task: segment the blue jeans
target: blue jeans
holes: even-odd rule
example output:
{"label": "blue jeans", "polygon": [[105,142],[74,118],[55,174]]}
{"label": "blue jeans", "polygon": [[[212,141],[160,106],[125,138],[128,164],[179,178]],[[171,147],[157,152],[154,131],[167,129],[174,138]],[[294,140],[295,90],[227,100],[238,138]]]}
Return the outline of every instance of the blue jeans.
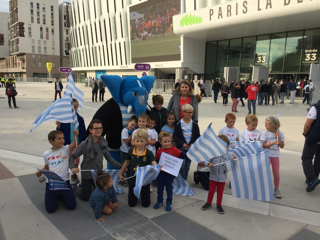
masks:
{"label": "blue jeans", "polygon": [[261,98],[262,100],[261,95],[260,93],[259,93],[257,94],[258,104],[261,104]]}
{"label": "blue jeans", "polygon": [[282,103],[284,103],[284,98],[285,92],[280,92],[280,95]]}
{"label": "blue jeans", "polygon": [[[179,172],[184,179],[187,180],[189,169],[190,169],[191,161],[187,156],[187,154],[184,160],[183,158],[183,162],[181,166],[180,172]],[[182,148],[179,148],[179,150],[185,153],[187,153],[187,151]]]}
{"label": "blue jeans", "polygon": [[217,102],[219,91],[220,90],[214,90],[214,102]]}
{"label": "blue jeans", "polygon": [[251,114],[251,103],[253,107],[253,113],[255,116],[256,112],[256,100],[248,100],[248,106],[249,114]]}
{"label": "blue jeans", "polygon": [[167,197],[166,203],[172,204],[173,186],[173,178],[166,176],[170,174],[168,174],[164,172],[160,172],[160,173],[157,178],[157,191],[158,195],[157,202],[161,203],[162,201],[163,203],[163,196],[164,186],[166,187]]}
{"label": "blue jeans", "polygon": [[267,105],[267,101],[268,93],[267,92],[263,92],[262,94],[261,92],[261,100],[260,104],[262,105],[263,104],[263,100],[265,100],[265,105]]}

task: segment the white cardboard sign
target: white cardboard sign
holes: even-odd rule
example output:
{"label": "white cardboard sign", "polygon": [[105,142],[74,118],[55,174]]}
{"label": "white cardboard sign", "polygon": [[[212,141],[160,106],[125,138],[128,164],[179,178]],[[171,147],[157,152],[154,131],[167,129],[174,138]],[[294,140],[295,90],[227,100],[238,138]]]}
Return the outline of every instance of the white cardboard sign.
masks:
{"label": "white cardboard sign", "polygon": [[159,163],[162,168],[162,170],[176,177],[179,173],[183,160],[175,157],[164,152],[161,155]]}

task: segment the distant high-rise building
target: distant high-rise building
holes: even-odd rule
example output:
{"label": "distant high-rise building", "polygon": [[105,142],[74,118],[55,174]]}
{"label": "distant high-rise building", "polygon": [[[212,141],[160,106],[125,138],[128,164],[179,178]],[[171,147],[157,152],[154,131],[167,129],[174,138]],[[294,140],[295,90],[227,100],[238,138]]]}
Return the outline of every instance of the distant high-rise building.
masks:
{"label": "distant high-rise building", "polygon": [[49,76],[46,65],[48,63],[52,63],[51,77],[64,77],[65,75],[60,74],[59,69],[60,65],[69,66],[69,60],[65,61],[60,50],[60,42],[59,5],[57,0],[9,0],[10,24],[10,54],[0,61],[0,75],[3,74],[9,76],[21,77],[25,79],[29,77],[47,78]]}

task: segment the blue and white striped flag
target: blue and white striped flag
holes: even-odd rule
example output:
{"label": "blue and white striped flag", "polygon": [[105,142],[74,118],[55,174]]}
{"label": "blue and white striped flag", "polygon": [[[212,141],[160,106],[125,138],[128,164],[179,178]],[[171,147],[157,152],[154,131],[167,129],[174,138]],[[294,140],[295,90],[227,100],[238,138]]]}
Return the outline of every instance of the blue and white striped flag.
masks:
{"label": "blue and white striped flag", "polygon": [[70,73],[67,81],[66,88],[64,94],[64,96],[68,95],[68,97],[71,93],[72,97],[73,98],[74,98],[78,100],[79,105],[78,109],[79,109],[83,106],[84,100],[84,94],[80,89],[76,87],[72,74]]}
{"label": "blue and white striped flag", "polygon": [[159,167],[154,165],[148,165],[144,167],[137,167],[136,174],[135,172],[136,177],[136,181],[134,189],[134,193],[137,198],[139,199],[140,195],[141,187],[146,185],[150,183],[157,177],[160,172]]}
{"label": "blue and white striped flag", "polygon": [[266,201],[274,200],[273,191],[272,179],[271,175],[269,159],[269,152],[265,151],[258,154],[246,156],[235,161],[230,161],[226,162],[229,177],[231,182],[232,188],[232,193],[233,197],[239,198]]}
{"label": "blue and white striped flag", "polygon": [[229,150],[228,152],[234,156],[237,156],[237,158],[241,158],[246,156],[256,154],[262,152],[263,150],[262,146],[263,146],[261,141],[253,141],[251,142]]}
{"label": "blue and white striped flag", "polygon": [[197,164],[203,161],[222,155],[226,153],[227,143],[226,143],[219,138],[218,138],[211,127],[212,123],[207,127],[205,131],[192,146],[188,151],[187,154],[188,158],[192,160],[193,162]]}
{"label": "blue and white striped flag", "polygon": [[37,117],[33,124],[36,124],[36,126],[30,130],[30,132],[36,128],[44,122],[54,121],[58,121],[64,123],[75,123],[75,128],[79,125],[77,117],[74,110],[72,99],[71,95],[64,95],[62,98],[56,101],[48,108],[41,114]]}
{"label": "blue and white striped flag", "polygon": [[194,196],[194,191],[192,188],[191,190],[189,185],[185,180],[179,173],[178,176],[174,179],[173,184],[173,193],[178,195],[185,196]]}
{"label": "blue and white striped flag", "polygon": [[[118,188],[119,176],[119,174],[120,170],[114,170],[104,169],[103,172],[106,173],[110,174],[113,181],[113,186],[115,190],[116,193],[124,193],[124,189],[120,188]],[[96,186],[97,170],[91,170],[91,174],[94,182]]]}
{"label": "blue and white striped flag", "polygon": [[253,141],[230,141],[229,149],[231,149],[242,146],[243,145],[251,143]]}
{"label": "blue and white striped flag", "polygon": [[132,107],[132,109],[129,114],[128,111],[127,113],[128,107],[120,103],[117,104],[119,105],[121,112],[122,118],[123,128],[126,128],[127,126],[128,120],[133,116],[135,116],[135,111]]}

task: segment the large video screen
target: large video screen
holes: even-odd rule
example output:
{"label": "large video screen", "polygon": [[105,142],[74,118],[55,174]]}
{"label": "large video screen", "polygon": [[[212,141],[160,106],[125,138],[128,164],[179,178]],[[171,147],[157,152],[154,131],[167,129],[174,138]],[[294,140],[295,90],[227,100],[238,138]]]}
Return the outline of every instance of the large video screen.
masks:
{"label": "large video screen", "polygon": [[180,36],[174,35],[173,30],[172,16],[176,15],[181,13],[180,8],[181,0],[149,0],[149,1],[130,7],[130,26],[131,48],[132,63],[170,61],[175,61],[180,60],[180,53],[181,45]]}

